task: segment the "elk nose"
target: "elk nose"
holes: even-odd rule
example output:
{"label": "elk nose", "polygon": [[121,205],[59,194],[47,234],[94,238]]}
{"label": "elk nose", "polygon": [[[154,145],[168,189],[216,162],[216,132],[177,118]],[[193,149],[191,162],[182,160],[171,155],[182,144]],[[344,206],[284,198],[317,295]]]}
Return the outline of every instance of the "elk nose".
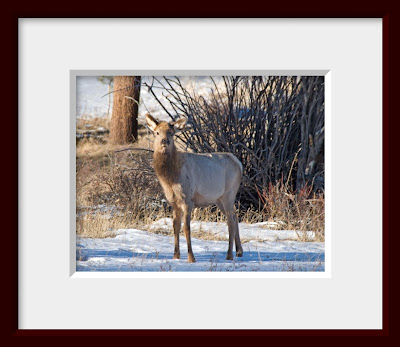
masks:
{"label": "elk nose", "polygon": [[170,142],[166,139],[162,139],[162,144],[168,145],[169,143]]}

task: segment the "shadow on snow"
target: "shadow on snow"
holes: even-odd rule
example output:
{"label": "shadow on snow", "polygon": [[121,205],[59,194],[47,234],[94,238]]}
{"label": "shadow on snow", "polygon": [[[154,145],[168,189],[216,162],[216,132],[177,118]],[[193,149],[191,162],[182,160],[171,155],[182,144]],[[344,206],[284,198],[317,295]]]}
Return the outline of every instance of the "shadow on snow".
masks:
{"label": "shadow on snow", "polygon": [[[245,251],[242,257],[235,257],[236,263],[245,262],[264,262],[275,261],[290,262],[294,261],[299,262],[324,262],[325,260],[324,253],[306,252],[282,252],[278,253],[272,252],[267,252]],[[102,249],[88,249],[81,247],[77,253],[77,259],[84,261],[90,258],[127,258],[140,258],[148,260],[172,260],[172,253],[165,253],[151,252],[147,253],[141,252],[134,252],[123,249],[108,250]],[[226,252],[203,252],[201,253],[195,253],[196,263],[205,262],[216,261],[219,263],[227,262],[228,263],[232,261],[225,260]],[[181,250],[181,260],[187,260],[187,253]],[[235,256],[235,252],[232,254]]]}

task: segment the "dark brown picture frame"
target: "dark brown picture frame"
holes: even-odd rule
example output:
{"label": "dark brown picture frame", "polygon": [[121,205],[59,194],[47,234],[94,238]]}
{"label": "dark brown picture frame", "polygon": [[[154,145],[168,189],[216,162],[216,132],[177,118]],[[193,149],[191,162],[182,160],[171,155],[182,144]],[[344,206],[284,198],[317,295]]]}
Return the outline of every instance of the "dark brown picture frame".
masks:
{"label": "dark brown picture frame", "polygon": [[[5,197],[11,196],[11,203],[6,203],[5,215],[10,227],[3,230],[9,262],[5,263],[7,293],[3,298],[6,308],[5,334],[8,338],[22,336],[119,336],[152,337],[196,336],[203,337],[232,336],[237,343],[237,338],[248,336],[289,336],[293,337],[304,336],[387,336],[395,334],[389,308],[393,302],[393,290],[389,291],[390,286],[389,273],[395,267],[391,260],[390,247],[394,247],[393,236],[389,246],[389,124],[390,106],[393,105],[394,78],[389,78],[393,70],[393,50],[395,35],[393,34],[395,19],[391,6],[381,2],[372,9],[364,10],[365,4],[350,5],[346,2],[340,1],[334,5],[335,9],[321,9],[321,2],[313,1],[306,4],[297,2],[286,2],[283,8],[268,2],[261,6],[236,7],[229,2],[221,4],[202,2],[201,8],[188,10],[187,3],[179,3],[158,5],[154,3],[150,4],[128,4],[119,6],[119,10],[104,8],[98,3],[92,4],[69,4],[66,10],[56,10],[42,4],[32,3],[11,5],[12,9],[6,11],[4,36],[7,42],[5,72],[12,83],[8,85],[5,103],[6,110],[4,114],[5,128],[12,131],[5,131],[3,138],[9,149],[5,151],[6,161],[11,163],[11,170],[3,169],[6,177],[5,184],[6,192]],[[18,153],[18,18],[39,18],[75,17],[79,18],[94,17],[136,17],[140,18],[157,17],[253,17],[294,18],[371,17],[383,19],[383,166],[383,266],[382,270],[383,276],[383,329],[379,330],[22,330],[18,328]],[[391,132],[396,128],[391,125]],[[269,339],[265,343],[272,343]],[[128,9],[134,6],[134,10]]]}

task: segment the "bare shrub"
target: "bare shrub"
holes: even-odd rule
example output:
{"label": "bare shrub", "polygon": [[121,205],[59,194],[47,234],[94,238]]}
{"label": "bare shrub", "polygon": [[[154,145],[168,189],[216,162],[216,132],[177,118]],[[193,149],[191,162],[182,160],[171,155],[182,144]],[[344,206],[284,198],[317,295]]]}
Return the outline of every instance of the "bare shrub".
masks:
{"label": "bare shrub", "polygon": [[110,197],[109,202],[121,207],[129,210],[139,218],[148,214],[152,210],[156,211],[164,209],[162,202],[163,195],[161,191],[158,183],[153,176],[138,170],[126,170],[118,167],[115,167],[98,176],[98,181],[109,187]]}
{"label": "bare shrub", "polygon": [[324,157],[323,153],[324,137],[324,78],[316,76],[308,77],[294,77],[226,76],[217,81],[211,77],[214,87],[207,96],[197,95],[195,90],[189,90],[184,87],[178,77],[153,78],[163,89],[166,98],[176,113],[171,114],[152,90],[153,85],[145,83],[156,99],[173,120],[180,116],[187,117],[191,128],[180,135],[180,139],[186,144],[186,148],[194,152],[231,152],[240,159],[244,167],[244,177],[238,196],[241,206],[245,208],[258,205],[259,201],[257,190],[262,190],[282,179],[294,189],[300,189],[311,182],[319,184],[318,189],[323,188]]}
{"label": "bare shrub", "polygon": [[133,154],[126,150],[118,150],[110,154],[110,153],[103,159],[89,157],[83,158],[77,161],[77,206],[80,208],[94,208],[105,205],[112,207],[118,207],[119,211],[124,211],[124,213],[130,215],[131,225],[136,225],[146,223],[160,216],[164,217],[167,207],[163,202],[163,194],[160,186],[156,178],[151,165],[152,156],[145,152],[140,151]]}

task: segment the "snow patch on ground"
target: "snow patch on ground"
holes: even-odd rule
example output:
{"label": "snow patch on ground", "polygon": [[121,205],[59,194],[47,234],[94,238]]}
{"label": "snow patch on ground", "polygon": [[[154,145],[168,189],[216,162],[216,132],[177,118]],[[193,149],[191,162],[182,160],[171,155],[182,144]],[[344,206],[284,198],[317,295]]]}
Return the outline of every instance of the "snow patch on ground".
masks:
{"label": "snow patch on ground", "polygon": [[[180,236],[181,260],[172,260],[174,245],[173,236],[157,234],[152,232],[136,229],[122,229],[117,231],[116,237],[99,239],[77,238],[77,271],[221,271],[324,271],[325,267],[324,260],[324,242],[302,242],[296,241],[297,236],[294,231],[286,231],[265,229],[265,223],[248,224],[240,223],[240,231],[244,253],[242,258],[236,258],[232,261],[225,260],[228,245],[227,241],[203,240],[192,237],[192,247],[197,263],[188,264],[187,259],[187,248],[185,238]],[[202,229],[203,232],[209,232],[219,237],[228,237],[226,223],[202,222],[192,222],[191,227],[193,231]],[[172,224],[171,219],[162,219],[152,224],[149,228],[171,230]]]}

